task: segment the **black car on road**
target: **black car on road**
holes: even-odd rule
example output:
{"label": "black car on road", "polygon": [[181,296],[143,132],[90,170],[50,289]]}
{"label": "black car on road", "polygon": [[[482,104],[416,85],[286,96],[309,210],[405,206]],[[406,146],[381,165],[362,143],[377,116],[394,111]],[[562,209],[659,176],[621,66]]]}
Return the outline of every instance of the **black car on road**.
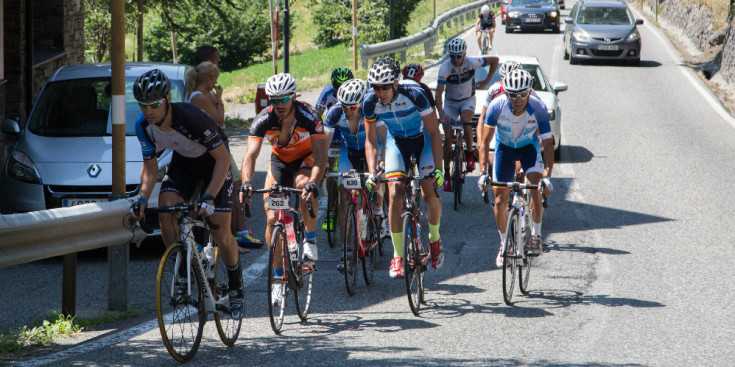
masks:
{"label": "black car on road", "polygon": [[560,11],[556,0],[512,0],[506,13],[505,32],[509,33],[515,30],[523,30],[544,31],[548,29],[557,34],[560,29]]}

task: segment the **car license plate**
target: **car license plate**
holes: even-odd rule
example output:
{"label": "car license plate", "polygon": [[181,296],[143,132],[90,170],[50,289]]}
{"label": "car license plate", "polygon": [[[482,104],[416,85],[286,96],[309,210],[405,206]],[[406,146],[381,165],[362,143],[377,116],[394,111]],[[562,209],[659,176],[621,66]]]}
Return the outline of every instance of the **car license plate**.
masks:
{"label": "car license plate", "polygon": [[268,209],[273,210],[286,210],[290,208],[288,198],[276,197],[269,197],[265,200],[267,201]]}
{"label": "car license plate", "polygon": [[617,51],[618,49],[618,45],[598,45],[598,50],[607,51]]}
{"label": "car license plate", "polygon": [[543,21],[539,18],[525,18],[524,21],[526,23],[540,23]]}
{"label": "car license plate", "polygon": [[360,179],[356,177],[344,177],[342,180],[343,187],[346,189],[360,189],[361,187],[360,183]]}
{"label": "car license plate", "polygon": [[62,206],[65,207],[70,207],[83,204],[94,203],[107,202],[108,200],[107,199],[99,198],[71,198],[67,199],[63,199],[62,202]]}

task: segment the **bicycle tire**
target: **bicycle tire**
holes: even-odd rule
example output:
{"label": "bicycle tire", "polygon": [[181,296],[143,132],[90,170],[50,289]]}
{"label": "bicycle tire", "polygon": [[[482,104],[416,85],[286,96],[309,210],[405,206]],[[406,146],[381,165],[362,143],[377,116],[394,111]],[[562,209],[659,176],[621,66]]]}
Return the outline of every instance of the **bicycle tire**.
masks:
{"label": "bicycle tire", "polygon": [[514,208],[509,212],[508,223],[506,229],[506,236],[505,247],[503,255],[503,277],[502,281],[503,285],[503,294],[505,305],[511,305],[514,284],[517,267],[518,239],[516,238],[517,234],[518,220],[518,210]]}
{"label": "bicycle tire", "polygon": [[525,214],[524,228],[519,228],[520,233],[519,237],[524,244],[523,251],[526,252],[522,257],[518,259],[519,281],[519,289],[522,294],[526,295],[528,292],[528,285],[532,264],[533,257],[526,254],[530,246],[531,232],[530,223],[531,217]]}
{"label": "bicycle tire", "polygon": [[[166,349],[173,358],[180,362],[190,361],[196,353],[200,345],[204,328],[207,318],[204,303],[202,280],[192,266],[189,276],[191,287],[190,295],[175,295],[176,289],[175,285],[179,272],[177,266],[186,266],[186,244],[182,242],[176,242],[166,250],[160,262],[157,274],[156,297],[156,310],[159,328]],[[196,296],[196,301],[192,298]]]}
{"label": "bicycle tire", "polygon": [[462,146],[455,141],[453,156],[453,164],[451,177],[452,181],[454,198],[454,210],[457,211],[458,209],[458,205],[461,200],[459,194],[461,191],[461,152]]}
{"label": "bicycle tire", "polygon": [[337,243],[337,232],[339,227],[337,218],[338,214],[339,196],[338,182],[337,178],[328,178],[327,185],[327,193],[328,197],[327,204],[327,209],[325,219],[328,223],[326,232],[330,248],[335,248]]}
{"label": "bicycle tire", "polygon": [[404,239],[403,243],[404,251],[403,268],[404,278],[406,282],[406,289],[410,308],[413,314],[419,316],[423,295],[423,272],[420,270],[422,265],[420,255],[418,252],[418,245],[419,239],[416,235],[416,227],[414,219],[412,215],[405,215],[403,223],[403,233]]}
{"label": "bicycle tire", "polygon": [[366,250],[364,255],[361,259],[363,271],[363,277],[367,286],[373,283],[376,255],[378,244],[377,242],[381,242],[382,240],[381,232],[378,221],[376,221],[371,211],[368,211],[367,216],[368,220],[367,225],[367,232],[368,234],[366,242]]}
{"label": "bicycle tire", "polygon": [[481,38],[481,51],[483,55],[485,55],[489,53],[488,45],[489,41],[489,36],[485,36],[484,32]]}
{"label": "bicycle tire", "polygon": [[351,296],[355,294],[358,271],[357,265],[358,261],[359,243],[360,239],[357,227],[356,208],[355,204],[350,202],[347,209],[344,223],[345,229],[343,236],[343,258],[344,266],[345,284],[348,294]]}
{"label": "bicycle tire", "polygon": [[[297,276],[299,288],[294,291],[294,296],[296,303],[296,307],[297,313],[302,322],[307,320],[310,309],[313,286],[313,266],[306,266],[299,262],[295,264],[301,267],[297,271]],[[309,269],[305,272],[304,272],[305,268]]]}
{"label": "bicycle tire", "polygon": [[229,311],[229,307],[220,307],[219,302],[225,298],[229,298],[229,290],[227,268],[220,256],[219,245],[215,249],[215,262],[212,270],[214,277],[209,282],[211,290],[217,304],[217,308],[214,314],[214,318],[217,330],[221,341],[226,345],[232,347],[238,339],[241,330],[242,318],[245,312],[244,307],[238,319],[233,319]]}
{"label": "bicycle tire", "polygon": [[[273,229],[273,233],[271,239],[269,251],[268,271],[268,285],[267,289],[269,316],[272,329],[276,334],[280,334],[285,314],[285,309],[288,293],[288,288],[283,280],[284,279],[275,279],[274,268],[273,262],[276,258],[276,251],[280,246],[282,253],[286,251],[287,247],[285,244],[286,238],[284,229],[280,226],[275,226]],[[283,284],[282,291],[282,301],[278,308],[274,307],[272,295],[273,284],[276,282]]]}

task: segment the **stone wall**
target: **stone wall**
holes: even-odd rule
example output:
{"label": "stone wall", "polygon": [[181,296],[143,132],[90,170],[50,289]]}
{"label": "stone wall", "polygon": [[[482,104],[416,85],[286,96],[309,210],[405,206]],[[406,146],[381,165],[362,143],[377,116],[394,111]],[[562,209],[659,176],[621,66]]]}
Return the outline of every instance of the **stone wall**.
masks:
{"label": "stone wall", "polygon": [[722,54],[721,63],[721,67],[719,74],[725,81],[731,85],[735,85],[735,22],[730,24],[730,25],[725,42]]}
{"label": "stone wall", "polygon": [[671,24],[682,30],[683,32],[693,43],[700,51],[705,51],[708,46],[708,41],[715,30],[713,27],[713,10],[709,6],[698,4],[685,4],[677,0],[664,1],[664,6],[659,16],[664,18]]}

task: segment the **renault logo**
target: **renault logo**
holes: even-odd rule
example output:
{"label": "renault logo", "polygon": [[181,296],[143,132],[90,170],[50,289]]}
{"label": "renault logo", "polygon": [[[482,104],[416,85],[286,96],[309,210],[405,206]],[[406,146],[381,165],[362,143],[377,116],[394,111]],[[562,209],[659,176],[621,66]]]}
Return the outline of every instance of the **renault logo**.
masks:
{"label": "renault logo", "polygon": [[606,43],[610,43],[611,41],[611,39],[609,38],[604,38],[604,40]]}
{"label": "renault logo", "polygon": [[94,178],[98,176],[100,174],[101,170],[101,169],[97,164],[93,164],[88,167],[87,172],[89,176]]}

